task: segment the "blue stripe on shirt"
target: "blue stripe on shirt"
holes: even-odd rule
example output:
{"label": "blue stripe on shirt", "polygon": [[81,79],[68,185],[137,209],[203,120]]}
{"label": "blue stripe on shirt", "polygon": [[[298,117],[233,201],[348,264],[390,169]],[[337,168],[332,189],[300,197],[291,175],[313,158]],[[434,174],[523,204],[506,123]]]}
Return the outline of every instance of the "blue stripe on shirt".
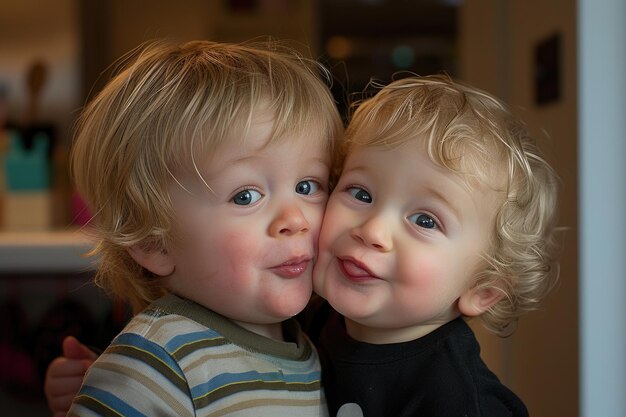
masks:
{"label": "blue stripe on shirt", "polygon": [[188,333],[184,334],[173,337],[170,341],[165,344],[165,348],[170,352],[175,352],[183,346],[202,340],[222,339],[224,337],[218,333],[214,331],[209,329],[210,330]]}
{"label": "blue stripe on shirt", "polygon": [[137,334],[129,333],[123,333],[115,338],[112,342],[110,346],[129,346],[149,354],[157,359],[177,374],[180,378],[184,379],[184,375],[177,362],[160,346],[155,343],[144,338],[144,337]]}
{"label": "blue stripe on shirt", "polygon": [[114,412],[127,417],[148,417],[143,414],[118,397],[111,393],[92,386],[83,386],[79,392],[79,396],[83,395],[88,397]]}
{"label": "blue stripe on shirt", "polygon": [[286,374],[278,372],[261,373],[254,371],[239,373],[225,373],[218,375],[207,382],[191,388],[192,398],[198,398],[219,388],[222,388],[228,385],[236,384],[255,381],[270,382],[284,381],[286,383],[291,383],[308,384],[314,382],[319,382],[322,374],[318,371],[302,374]]}

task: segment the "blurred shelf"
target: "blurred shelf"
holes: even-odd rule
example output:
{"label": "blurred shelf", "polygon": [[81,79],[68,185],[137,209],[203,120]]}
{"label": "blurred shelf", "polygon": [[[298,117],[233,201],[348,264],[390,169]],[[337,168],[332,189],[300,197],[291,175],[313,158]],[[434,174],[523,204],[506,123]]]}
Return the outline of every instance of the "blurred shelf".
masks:
{"label": "blurred shelf", "polygon": [[78,230],[64,230],[62,231],[36,232],[18,232],[0,231],[0,273],[57,273],[61,272],[76,273],[89,271],[95,268],[93,260],[84,256],[92,247],[92,243],[86,235]]}

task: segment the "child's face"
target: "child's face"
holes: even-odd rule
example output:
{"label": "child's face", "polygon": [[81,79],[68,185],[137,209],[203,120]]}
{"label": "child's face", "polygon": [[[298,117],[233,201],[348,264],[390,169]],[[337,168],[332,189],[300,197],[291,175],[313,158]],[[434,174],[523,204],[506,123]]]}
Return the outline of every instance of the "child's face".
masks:
{"label": "child's face", "polygon": [[461,177],[431,162],[423,146],[413,140],[393,149],[367,147],[355,150],[347,158],[342,175],[329,200],[320,237],[319,257],[314,276],[315,291],[328,300],[333,307],[346,317],[348,332],[357,339],[374,343],[387,343],[415,339],[459,315],[457,299],[472,286],[474,274],[481,264],[480,256],[487,248],[494,224],[498,199],[496,193],[486,187],[475,185],[470,189]]}
{"label": "child's face", "polygon": [[175,269],[168,282],[171,291],[205,306],[250,328],[258,325],[278,323],[300,312],[308,302],[312,291],[312,270],[317,251],[317,243],[324,210],[328,196],[329,158],[319,139],[314,137],[290,137],[281,142],[266,145],[271,134],[272,118],[262,114],[254,118],[252,127],[242,141],[235,139],[220,149],[208,163],[200,167],[202,176],[207,184],[203,185],[196,175],[189,175],[181,181],[191,194],[175,184],[170,187],[182,243],[169,251],[175,262]]}

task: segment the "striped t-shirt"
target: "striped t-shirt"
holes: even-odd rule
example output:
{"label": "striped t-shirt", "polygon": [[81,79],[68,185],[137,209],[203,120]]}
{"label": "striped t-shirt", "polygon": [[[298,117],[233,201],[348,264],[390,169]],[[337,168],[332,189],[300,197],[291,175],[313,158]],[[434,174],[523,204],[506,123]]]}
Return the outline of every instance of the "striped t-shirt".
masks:
{"label": "striped t-shirt", "polygon": [[294,319],[283,324],[285,339],[297,342],[280,342],[258,335],[199,305],[171,294],[151,304],[147,309],[133,318],[88,371],[68,416],[247,416],[328,416],[320,380],[320,363],[316,352]]}

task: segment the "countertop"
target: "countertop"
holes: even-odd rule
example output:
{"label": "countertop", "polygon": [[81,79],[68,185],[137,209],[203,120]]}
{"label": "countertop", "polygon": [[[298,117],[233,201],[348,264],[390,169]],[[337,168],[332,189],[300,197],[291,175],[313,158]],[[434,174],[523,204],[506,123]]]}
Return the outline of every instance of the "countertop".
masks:
{"label": "countertop", "polygon": [[0,273],[29,273],[84,272],[95,269],[94,260],[84,256],[92,247],[89,237],[79,230],[60,230],[58,231],[30,232],[14,232],[4,231],[0,232]]}

